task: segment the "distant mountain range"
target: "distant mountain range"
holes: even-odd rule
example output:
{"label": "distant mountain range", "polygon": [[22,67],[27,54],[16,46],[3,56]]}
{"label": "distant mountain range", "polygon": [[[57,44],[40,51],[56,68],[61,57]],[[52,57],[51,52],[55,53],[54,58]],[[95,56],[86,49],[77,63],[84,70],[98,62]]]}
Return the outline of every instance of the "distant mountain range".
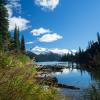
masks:
{"label": "distant mountain range", "polygon": [[50,49],[37,46],[33,48],[32,47],[31,52],[32,52],[38,55],[41,54],[47,54],[52,53],[60,55],[68,54],[69,52],[69,54],[73,53],[73,54],[77,51],[75,50],[62,49],[56,48]]}
{"label": "distant mountain range", "polygon": [[30,51],[27,51],[27,55],[32,59],[35,58],[35,60],[40,62],[47,61],[59,61],[61,59],[61,55],[56,54],[52,53],[38,54],[38,55]]}
{"label": "distant mountain range", "polygon": [[35,57],[35,60],[38,61],[59,61],[60,60],[62,56],[66,54],[67,56],[68,53],[72,53],[75,54],[76,50],[73,50],[71,51],[67,49],[59,49],[57,48],[53,49],[49,49],[37,46],[35,47],[29,51],[27,51],[27,55],[31,58]]}

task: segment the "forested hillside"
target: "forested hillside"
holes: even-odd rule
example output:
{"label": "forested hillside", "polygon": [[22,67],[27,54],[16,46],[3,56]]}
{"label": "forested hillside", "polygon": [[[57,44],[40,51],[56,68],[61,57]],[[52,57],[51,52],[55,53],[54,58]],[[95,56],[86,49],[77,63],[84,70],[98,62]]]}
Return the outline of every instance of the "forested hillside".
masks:
{"label": "forested hillside", "polygon": [[61,61],[67,61],[76,62],[81,64],[85,64],[89,66],[90,66],[95,69],[96,68],[100,68],[100,36],[98,31],[97,36],[97,41],[93,41],[93,40],[88,42],[88,48],[87,46],[86,50],[84,50],[80,48],[79,48],[78,52],[74,55],[72,54],[64,55],[61,59]]}

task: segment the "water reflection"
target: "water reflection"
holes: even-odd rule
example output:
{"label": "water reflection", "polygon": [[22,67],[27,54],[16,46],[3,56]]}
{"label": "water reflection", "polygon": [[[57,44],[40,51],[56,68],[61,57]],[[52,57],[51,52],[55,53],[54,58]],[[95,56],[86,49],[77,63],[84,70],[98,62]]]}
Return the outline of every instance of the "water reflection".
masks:
{"label": "water reflection", "polygon": [[[91,71],[82,65],[71,62],[55,62],[57,63],[53,62],[51,63],[49,62],[49,65],[52,65],[53,63],[53,66],[58,65],[58,66],[61,65],[67,66],[68,67],[64,68],[58,70],[58,69],[54,71],[53,69],[49,74],[51,76],[53,76],[57,78],[58,82],[58,83],[70,85],[75,86],[80,88],[80,90],[76,91],[76,90],[60,89],[59,91],[62,93],[73,96],[75,96],[75,98],[78,98],[82,97],[81,100],[100,100],[98,95],[100,95],[100,70],[93,70]],[[48,62],[42,62],[44,63],[41,64],[46,65],[44,64],[46,63],[47,66],[48,64]],[[93,95],[94,97],[91,96]],[[40,63],[38,63],[40,64],[42,63]],[[77,100],[79,99],[75,99]],[[91,98],[93,99],[90,99]]]}
{"label": "water reflection", "polygon": [[90,76],[86,71],[81,73],[81,71],[76,69],[70,69],[72,68],[68,69],[63,69],[63,71],[61,72],[55,72],[54,75],[58,80],[58,82],[63,84],[67,84],[79,87],[80,88],[87,88],[91,82],[91,77]]}

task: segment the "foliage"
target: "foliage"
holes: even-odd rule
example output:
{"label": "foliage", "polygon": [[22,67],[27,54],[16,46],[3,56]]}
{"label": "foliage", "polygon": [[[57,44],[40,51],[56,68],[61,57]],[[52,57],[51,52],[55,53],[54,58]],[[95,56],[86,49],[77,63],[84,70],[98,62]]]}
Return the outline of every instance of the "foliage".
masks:
{"label": "foliage", "polygon": [[19,30],[16,25],[14,32],[14,34],[11,38],[9,31],[8,33],[8,12],[5,6],[7,0],[0,0],[0,100],[61,100],[61,99],[57,92],[55,88],[49,87],[45,87],[36,82],[35,75],[36,71],[35,67],[36,67],[29,58],[24,54],[25,50],[25,45],[24,36],[22,36],[21,43],[20,45]]}
{"label": "foliage", "polygon": [[8,12],[4,4],[6,3],[4,2],[6,1],[2,0],[0,2],[0,36],[2,36],[2,42],[4,50],[7,50],[8,46],[8,40],[7,35],[9,22],[8,24]]}
{"label": "foliage", "polygon": [[8,0],[0,0],[0,4],[7,4]]}
{"label": "foliage", "polygon": [[33,70],[27,67],[26,69],[26,67],[22,68],[17,67],[15,68],[7,70],[1,69],[0,70],[0,78],[1,76],[0,81],[0,100],[59,100],[58,96],[55,89],[51,88],[47,88],[47,89],[40,85],[35,82],[34,75],[34,71],[31,71]]}
{"label": "foliage", "polygon": [[21,43],[21,52],[24,53],[25,51],[25,43],[24,36],[22,34]]}
{"label": "foliage", "polygon": [[3,68],[16,67],[16,66],[21,67],[23,67],[26,63],[30,61],[29,57],[25,56],[27,55],[19,54],[18,55],[14,54],[6,53],[0,52],[0,67]]}
{"label": "foliage", "polygon": [[59,100],[61,99],[57,92],[55,88],[49,87],[45,87],[37,83],[35,78],[34,77],[36,72],[35,67],[35,65],[31,66],[25,66],[26,64],[25,65],[26,60],[30,60],[27,56],[23,55],[17,56],[6,53],[0,53],[0,100]]}
{"label": "foliage", "polygon": [[3,43],[2,38],[2,34],[0,34],[0,46],[1,50],[0,48],[1,51],[3,48]]}
{"label": "foliage", "polygon": [[92,41],[91,40],[88,44],[88,46],[86,50],[82,50],[80,47],[79,50],[75,55],[68,55],[64,58],[66,61],[70,61],[79,63],[84,64],[91,66],[92,66],[93,69],[98,68],[100,68],[100,36],[98,32],[97,35],[97,41],[96,42]]}
{"label": "foliage", "polygon": [[18,30],[17,26],[15,26],[14,35],[14,44],[16,52],[20,52],[20,46],[19,33],[19,28]]}

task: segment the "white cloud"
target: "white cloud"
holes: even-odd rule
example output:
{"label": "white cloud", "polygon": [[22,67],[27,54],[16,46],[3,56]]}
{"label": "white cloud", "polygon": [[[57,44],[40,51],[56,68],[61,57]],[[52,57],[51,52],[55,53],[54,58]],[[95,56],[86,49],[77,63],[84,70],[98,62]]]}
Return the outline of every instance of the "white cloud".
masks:
{"label": "white cloud", "polygon": [[27,45],[34,44],[34,41],[31,41],[29,42],[24,43]]}
{"label": "white cloud", "polygon": [[30,32],[35,36],[39,36],[39,35],[51,32],[49,29],[47,29],[40,27],[42,28],[36,29],[34,29]]}
{"label": "white cloud", "polygon": [[[48,48],[50,49],[38,46],[35,46],[35,47],[31,49],[31,53],[32,52],[36,54],[42,54],[53,53],[62,55],[67,54],[72,52],[73,54],[76,53],[71,50],[58,48]],[[77,50],[73,50],[76,51],[77,53]]]}
{"label": "white cloud", "polygon": [[53,10],[56,8],[59,3],[59,0],[35,0],[35,4],[41,7],[42,9]]}
{"label": "white cloud", "polygon": [[29,28],[28,24],[29,22],[30,21],[26,19],[19,16],[20,17],[13,16],[13,11],[14,9],[18,11],[16,12],[20,12],[21,11],[21,7],[20,0],[8,0],[9,2],[10,3],[6,5],[7,11],[8,9],[9,21],[9,31],[13,31],[15,27],[16,24],[19,28],[21,32],[22,31],[25,30]]}
{"label": "white cloud", "polygon": [[53,42],[63,38],[62,36],[56,33],[52,33],[54,34],[46,34],[44,35],[40,38],[39,39],[40,42]]}
{"label": "white cloud", "polygon": [[11,9],[15,9],[19,12],[21,12],[21,5],[20,1],[22,0],[9,0],[9,2],[8,6],[9,4]]}
{"label": "white cloud", "polygon": [[12,8],[11,10],[11,5],[6,5],[6,7],[8,11],[9,18],[12,17],[13,13]]}
{"label": "white cloud", "polygon": [[21,17],[13,17],[9,18],[9,31],[13,31],[15,27],[16,24],[19,28],[21,32],[22,31],[25,30],[29,28],[28,23],[30,22],[28,20]]}

